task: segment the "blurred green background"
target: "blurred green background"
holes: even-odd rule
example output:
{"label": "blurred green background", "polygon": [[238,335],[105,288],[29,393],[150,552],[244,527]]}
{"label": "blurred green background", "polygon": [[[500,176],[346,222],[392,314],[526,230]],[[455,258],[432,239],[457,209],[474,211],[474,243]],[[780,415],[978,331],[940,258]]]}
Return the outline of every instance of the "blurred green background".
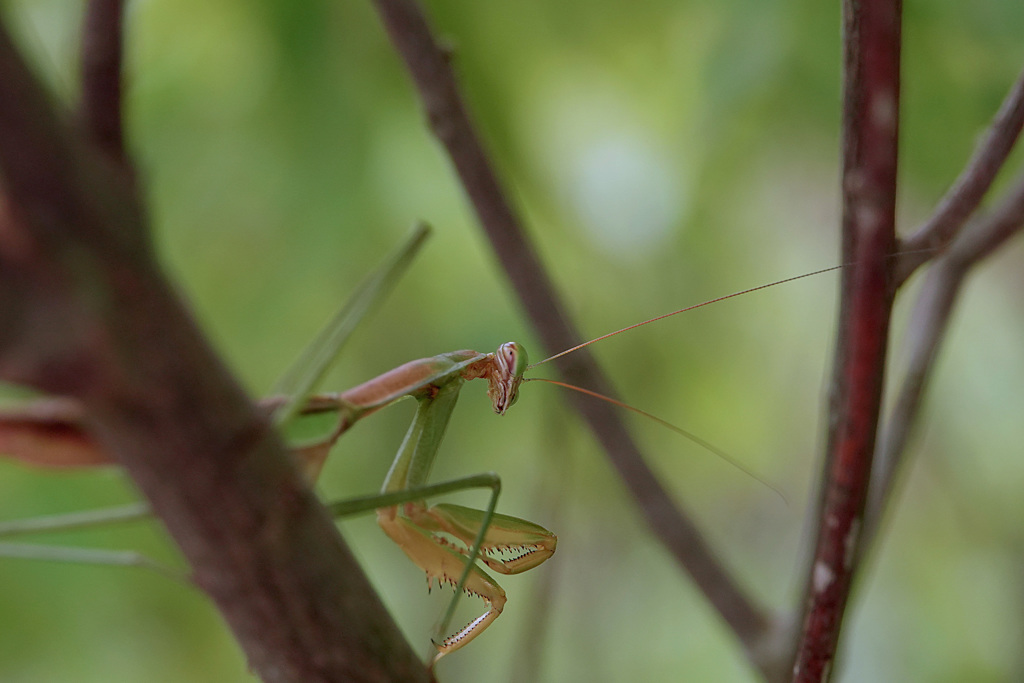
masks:
{"label": "blurred green background", "polygon": [[[512,338],[540,352],[438,146],[425,129],[409,83],[368,2],[360,0],[147,0],[129,4],[127,130],[148,187],[150,213],[164,262],[217,347],[255,396],[265,391],[361,278],[423,218],[437,233],[389,302],[364,324],[324,388],[343,389],[407,360],[460,348],[490,349]],[[588,336],[683,306],[838,262],[839,5],[834,2],[589,2],[433,0],[426,7],[454,58],[481,131],[547,262]],[[913,466],[879,552],[864,575],[847,626],[840,681],[1000,681],[1021,677],[1024,628],[1024,460],[1021,447],[1024,379],[1020,246],[1003,251],[973,281],[932,387]],[[502,581],[510,597],[504,615],[473,645],[441,662],[440,677],[454,681],[754,680],[729,632],[645,529],[601,453],[551,387],[527,384],[515,411],[498,420],[478,386],[469,385],[451,425],[435,478],[498,470],[506,483],[500,510],[542,523],[559,534],[559,552],[541,569]],[[808,541],[803,516],[823,433],[819,416],[831,347],[836,277],[828,275],[740,298],[608,341],[595,349],[626,399],[703,436],[786,490],[790,504],[714,457],[650,423],[634,429],[655,467],[757,598],[773,608],[791,608],[802,585],[794,570]],[[0,681],[249,681],[244,659],[202,595],[143,571],[0,561]],[[1024,61],[1024,4],[1009,0],[906,2],[900,218],[904,232],[921,220],[957,172]],[[342,523],[343,532],[412,643],[426,653],[430,629],[448,594],[426,595],[423,577],[366,517]],[[37,70],[69,106],[74,100],[80,3],[58,0],[6,0],[3,15]],[[53,475],[1,462],[0,519],[96,507],[133,499],[118,472]],[[403,403],[358,426],[338,447],[320,484],[325,498],[339,498],[377,490],[413,410]],[[139,549],[170,562],[178,558],[153,523],[123,529],[59,535],[51,541]]]}

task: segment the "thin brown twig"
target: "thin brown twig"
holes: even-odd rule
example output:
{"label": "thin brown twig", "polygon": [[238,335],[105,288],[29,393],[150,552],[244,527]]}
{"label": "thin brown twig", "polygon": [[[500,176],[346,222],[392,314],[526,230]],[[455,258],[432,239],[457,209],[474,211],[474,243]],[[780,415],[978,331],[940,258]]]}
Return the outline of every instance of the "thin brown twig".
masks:
{"label": "thin brown twig", "polygon": [[1020,179],[992,213],[969,224],[952,243],[945,255],[936,261],[931,269],[916,303],[911,322],[912,337],[908,339],[909,350],[907,367],[892,412],[883,429],[876,455],[876,463],[865,522],[865,548],[870,549],[873,545],[886,509],[890,504],[895,481],[907,458],[907,445],[919,420],[921,405],[956,303],[967,276],[972,269],[1024,228],[1024,177]]}
{"label": "thin brown twig", "polygon": [[[432,130],[443,143],[483,227],[531,322],[550,354],[578,344],[581,338],[571,323],[554,286],[527,239],[523,226],[506,196],[465,109],[446,51],[435,41],[420,8],[411,0],[374,0],[390,38],[402,56],[416,86]],[[772,635],[773,623],[725,569],[695,525],[675,503],[643,459],[616,411],[602,402],[570,399],[594,432],[656,537],[675,557],[743,643],[747,657],[767,676],[775,669],[765,659],[764,641]],[[556,362],[566,380],[608,395],[615,393],[589,353],[582,352]]]}
{"label": "thin brown twig", "polygon": [[854,265],[844,270],[830,410],[829,435],[822,477],[816,548],[806,576],[806,608],[793,670],[793,680],[807,683],[829,680],[854,573],[880,409],[892,296],[888,256],[894,247],[897,146],[899,111],[901,8],[899,0],[848,0],[844,1],[843,216],[843,261]]}
{"label": "thin brown twig", "polygon": [[1018,178],[1017,183],[989,216],[968,227],[950,247],[948,254],[949,260],[962,264],[960,268],[971,268],[992,254],[1020,231],[1024,220],[1024,178]]}
{"label": "thin brown twig", "polygon": [[988,129],[977,145],[970,160],[927,221],[901,243],[899,251],[904,253],[896,269],[894,280],[897,286],[903,283],[916,269],[945,247],[977,209],[1014,146],[1024,123],[1024,72],[1023,70],[1008,92]]}

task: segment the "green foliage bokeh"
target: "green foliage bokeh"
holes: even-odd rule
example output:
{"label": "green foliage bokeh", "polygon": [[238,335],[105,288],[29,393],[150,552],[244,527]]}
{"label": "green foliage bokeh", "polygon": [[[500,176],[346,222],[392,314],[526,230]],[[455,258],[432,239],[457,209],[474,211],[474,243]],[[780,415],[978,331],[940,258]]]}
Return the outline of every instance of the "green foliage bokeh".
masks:
{"label": "green foliage bokeh", "polygon": [[[216,346],[255,396],[264,392],[355,285],[422,218],[436,226],[436,235],[390,301],[363,325],[324,388],[343,389],[407,360],[460,348],[487,350],[513,338],[540,354],[444,155],[426,129],[410,84],[369,3],[350,0],[143,0],[129,5],[126,113],[130,144],[147,187],[150,213],[163,261]],[[582,328],[593,336],[691,303],[837,263],[840,6],[821,2],[481,2],[432,0],[426,7],[441,37],[451,45],[466,97],[498,168]],[[967,295],[930,394],[912,469],[883,543],[864,577],[846,632],[842,680],[1005,680],[1021,667],[1021,489],[1024,485],[1020,422],[1024,379],[1017,248],[999,256]],[[440,665],[445,680],[751,680],[753,676],[723,624],[647,532],[594,442],[561,404],[555,388],[527,384],[513,413],[496,419],[478,387],[468,386],[435,470],[438,478],[494,469],[505,479],[501,510],[547,525],[560,535],[558,554],[541,569],[502,581],[510,597],[505,613],[484,636]],[[752,592],[773,608],[791,608],[801,587],[795,571],[807,542],[802,520],[823,432],[819,419],[832,340],[835,277],[825,275],[717,305],[608,341],[595,349],[626,399],[714,442],[787,491],[789,507],[735,469],[651,424],[636,423],[636,433],[655,467]],[[0,681],[244,681],[250,678],[238,649],[202,595],[142,571],[0,560]],[[1006,1],[906,3],[900,212],[905,233],[921,220],[955,176],[1024,60],[1024,4]],[[66,105],[73,107],[80,5],[63,0],[8,0],[3,15],[38,72]],[[341,526],[410,641],[424,649],[444,598],[426,596],[421,575],[366,517]],[[117,472],[53,475],[0,462],[0,519],[103,506],[133,497]],[[412,411],[402,404],[362,424],[338,446],[320,487],[326,499],[369,493],[378,488]],[[51,541],[138,549],[173,562],[175,553],[152,525],[54,537]]]}

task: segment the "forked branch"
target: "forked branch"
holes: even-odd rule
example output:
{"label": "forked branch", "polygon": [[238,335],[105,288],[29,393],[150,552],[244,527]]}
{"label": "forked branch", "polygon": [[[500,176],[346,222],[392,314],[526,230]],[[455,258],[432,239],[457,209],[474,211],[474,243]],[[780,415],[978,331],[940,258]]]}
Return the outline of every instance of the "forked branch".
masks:
{"label": "forked branch", "polygon": [[[972,267],[1003,244],[1024,226],[1024,181],[1019,181],[992,213],[969,224],[1017,140],[1024,120],[1024,73],[1015,82],[970,160],[931,216],[898,250],[906,252],[887,276],[888,291],[875,278],[857,279],[861,259],[877,259],[890,235],[895,188],[896,131],[899,82],[899,2],[847,2],[845,9],[846,82],[845,86],[844,257],[859,263],[844,281],[833,391],[817,550],[807,573],[808,606],[793,679],[803,681],[827,680],[831,672],[850,583],[877,534],[914,426],[918,421],[924,393],[964,278]],[[881,432],[873,462],[869,451],[879,419],[878,399],[885,367],[884,345],[890,304],[896,288],[919,266],[943,251],[928,275],[911,324],[909,365],[890,417]],[[876,220],[878,204],[871,196],[885,200],[884,233],[876,242],[864,241]],[[874,127],[872,119],[892,126]],[[870,499],[864,502],[870,480]]]}

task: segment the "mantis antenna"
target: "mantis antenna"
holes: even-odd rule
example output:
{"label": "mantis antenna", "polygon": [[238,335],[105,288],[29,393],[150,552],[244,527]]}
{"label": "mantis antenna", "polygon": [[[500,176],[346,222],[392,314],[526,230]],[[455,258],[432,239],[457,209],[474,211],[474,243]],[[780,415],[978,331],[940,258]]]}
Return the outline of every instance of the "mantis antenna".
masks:
{"label": "mantis antenna", "polygon": [[[851,261],[846,263],[794,276],[735,292],[727,295],[718,297],[642,321],[592,339],[557,353],[549,357],[528,366],[528,370],[546,363],[603,340],[633,329],[641,327],[676,315],[726,300],[802,279],[842,269],[855,264]],[[934,253],[941,249],[926,249],[905,251],[889,254],[886,258],[895,258],[909,254],[920,253]]]}
{"label": "mantis antenna", "polygon": [[843,264],[787,278],[747,289],[712,299],[630,325],[615,331],[605,334],[562,351],[528,366],[528,370],[559,358],[603,340],[634,329],[686,312],[726,300],[794,281],[838,270],[853,264]]}
{"label": "mantis antenna", "polygon": [[[559,381],[543,378],[529,378],[522,381],[540,381],[560,386],[599,399],[647,418],[671,430],[724,460],[736,468],[772,490],[788,505],[788,499],[780,489],[752,471],[726,452],[698,436],[650,413],[613,398],[585,388]],[[708,300],[636,323],[597,337],[562,351],[542,360],[527,366],[527,371],[601,341],[620,334],[682,313],[779,285],[841,269],[854,264],[849,262],[760,285]],[[915,252],[901,252],[888,256],[891,258]],[[918,251],[936,251],[930,249]]]}
{"label": "mantis antenna", "polygon": [[781,489],[753,471],[729,454],[708,441],[653,414],[613,398],[588,389],[560,381],[544,378],[525,378],[524,382],[538,381],[555,385],[581,393],[607,402],[618,407],[635,413],[651,420],[687,439],[724,460],[734,467],[770,489],[779,496],[788,507],[789,499]]}

